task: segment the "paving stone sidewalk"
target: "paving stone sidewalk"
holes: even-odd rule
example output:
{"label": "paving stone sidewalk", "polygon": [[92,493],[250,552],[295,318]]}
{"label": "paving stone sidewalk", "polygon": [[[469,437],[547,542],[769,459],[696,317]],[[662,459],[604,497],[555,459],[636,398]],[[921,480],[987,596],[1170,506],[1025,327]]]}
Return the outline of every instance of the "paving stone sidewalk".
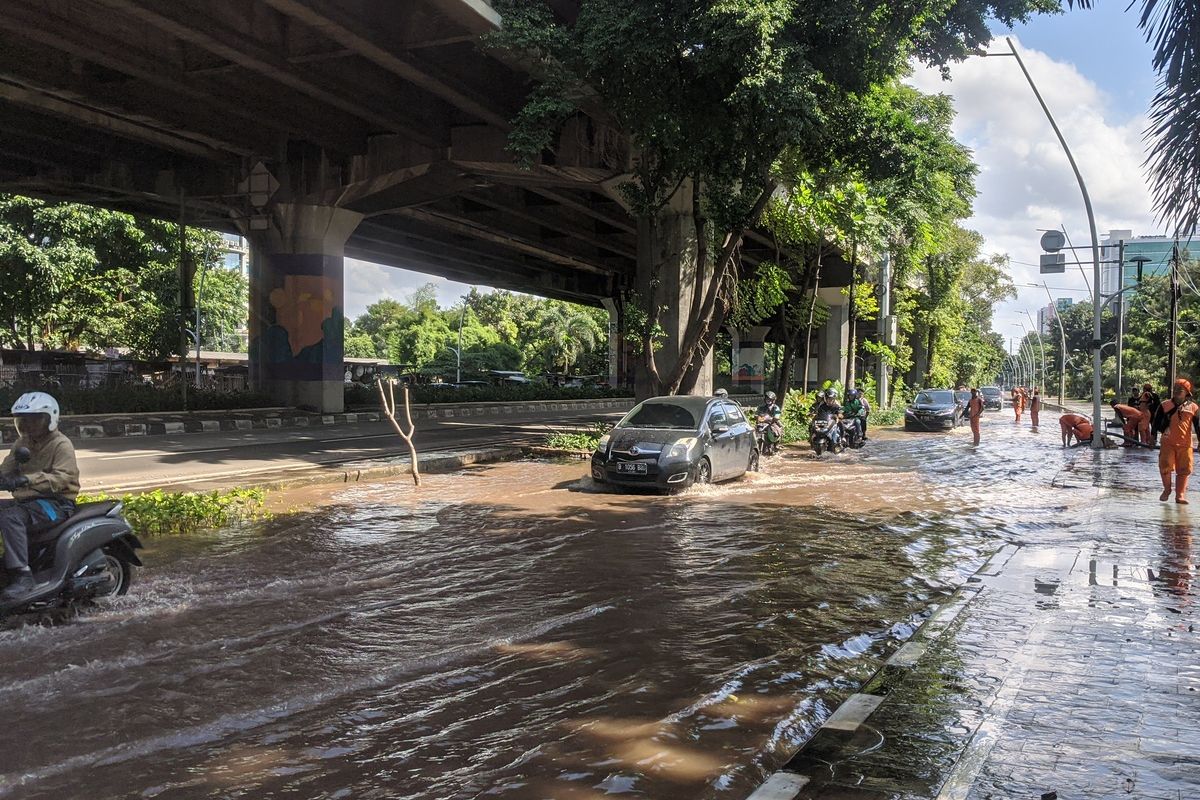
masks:
{"label": "paving stone sidewalk", "polygon": [[1157,475],[1145,456],[1083,453],[1053,481],[1077,499],[1037,539],[1007,545],[963,591],[955,607],[941,609],[870,684],[835,715],[773,781],[757,798],[955,800],[1137,798],[1141,800],[1190,800],[1200,797],[1200,611],[1197,607],[1197,540],[1193,535],[1200,508],[1157,502]]}

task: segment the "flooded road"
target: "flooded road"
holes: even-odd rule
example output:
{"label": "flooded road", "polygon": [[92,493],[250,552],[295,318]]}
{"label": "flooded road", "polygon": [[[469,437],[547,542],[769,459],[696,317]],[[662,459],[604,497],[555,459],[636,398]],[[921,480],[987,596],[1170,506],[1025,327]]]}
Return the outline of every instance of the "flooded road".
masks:
{"label": "flooded road", "polygon": [[1005,541],[1020,541],[1043,526],[1069,527],[1089,495],[1050,485],[1073,455],[1061,450],[1056,425],[1035,434],[997,413],[985,422],[983,447],[972,449],[969,435],[878,433],[863,451],[817,460],[801,450],[766,462],[765,471],[738,482],[667,497],[606,492],[590,482],[583,463],[520,462],[430,477],[419,491],[402,481],[304,491],[281,497],[285,513],[246,530],[150,541],[131,596],[58,627],[19,626],[0,630],[1,797],[280,798],[595,798],[613,796],[743,798],[905,639],[928,611]]}

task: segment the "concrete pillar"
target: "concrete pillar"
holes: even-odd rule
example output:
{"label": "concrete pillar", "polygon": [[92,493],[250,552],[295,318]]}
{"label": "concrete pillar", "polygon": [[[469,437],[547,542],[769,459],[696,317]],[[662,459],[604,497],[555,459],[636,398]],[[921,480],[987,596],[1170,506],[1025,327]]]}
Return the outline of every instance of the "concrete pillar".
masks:
{"label": "concrete pillar", "polygon": [[737,340],[736,357],[733,363],[734,387],[740,393],[762,394],[765,390],[765,358],[764,349],[765,339],[770,330],[769,326],[756,326],[737,332]]}
{"label": "concrete pillar", "polygon": [[826,380],[837,381],[843,380],[846,373],[847,352],[849,347],[849,304],[848,297],[843,295],[839,287],[818,289],[819,297],[829,305],[829,317],[819,333],[816,383],[818,387]]}
{"label": "concrete pillar", "polygon": [[621,307],[615,299],[609,298],[604,298],[601,303],[608,313],[608,386],[615,388],[621,386],[624,378],[624,371],[622,367],[622,356],[624,352],[623,322],[621,314]]}
{"label": "concrete pillar", "polygon": [[272,225],[268,231],[253,232],[255,257],[251,259],[250,288],[250,333],[249,354],[251,385],[267,393],[283,404],[330,413],[344,411],[343,389],[344,377],[344,305],[343,246],[363,216],[337,207],[279,203],[272,210]]}
{"label": "concrete pillar", "polygon": [[[679,349],[686,331],[694,295],[698,285],[702,292],[712,278],[711,254],[708,262],[697,265],[696,260],[696,237],[692,212],[690,184],[685,183],[656,221],[654,236],[651,243],[644,223],[639,233],[639,246],[653,247],[655,261],[660,264],[655,292],[656,304],[662,307],[659,322],[665,335],[655,355],[659,374],[664,378],[673,371],[679,359]],[[693,391],[698,395],[711,394],[713,382],[713,360],[711,351],[706,355]],[[638,290],[645,297],[649,291],[650,269],[639,263]],[[644,395],[648,390],[649,383],[643,370],[638,369],[638,395]]]}

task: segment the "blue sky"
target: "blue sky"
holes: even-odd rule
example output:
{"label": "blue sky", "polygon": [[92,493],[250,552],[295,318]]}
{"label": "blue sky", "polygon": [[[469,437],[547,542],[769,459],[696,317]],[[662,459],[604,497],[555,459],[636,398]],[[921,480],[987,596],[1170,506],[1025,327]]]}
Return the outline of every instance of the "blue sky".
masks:
{"label": "blue sky", "polygon": [[[1069,10],[1060,15],[1038,17],[1012,31],[995,25],[996,36],[1012,35],[1073,150],[1092,195],[1100,235],[1111,229],[1133,229],[1135,236],[1160,232],[1154,221],[1143,169],[1145,114],[1155,87],[1151,50],[1137,26],[1137,11],[1125,12],[1126,0],[1099,0],[1093,10]],[[1080,195],[1066,160],[1014,59],[972,59],[951,68],[952,80],[944,83],[934,70],[917,70],[910,82],[924,91],[952,94],[959,113],[955,131],[960,140],[972,148],[981,168],[975,214],[966,224],[984,235],[986,252],[1009,254],[1020,297],[997,308],[995,329],[1006,335],[1021,335],[1016,323],[1028,323],[1025,313],[1046,303],[1044,289],[1019,285],[1041,280],[1034,264],[1038,261],[1037,229],[1065,225],[1077,245],[1087,241],[1087,228]],[[404,298],[424,282],[436,282],[442,305],[452,305],[470,287],[417,273],[346,260],[346,312],[353,318],[379,297]],[[1084,281],[1078,272],[1057,277],[1055,295],[1084,299]],[[1003,38],[996,39],[989,50],[1007,52]]]}

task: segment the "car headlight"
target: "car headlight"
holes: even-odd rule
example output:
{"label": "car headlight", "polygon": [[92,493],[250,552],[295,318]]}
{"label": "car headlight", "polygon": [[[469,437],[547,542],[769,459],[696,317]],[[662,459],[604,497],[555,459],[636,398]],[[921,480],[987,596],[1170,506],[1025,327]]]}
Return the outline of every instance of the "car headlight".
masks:
{"label": "car headlight", "polygon": [[666,452],[667,457],[672,458],[680,458],[688,456],[690,450],[699,441],[694,436],[680,440],[671,446],[670,450]]}
{"label": "car headlight", "polygon": [[597,444],[596,450],[599,452],[603,452],[607,450],[610,440],[610,434],[603,434],[600,438]]}

